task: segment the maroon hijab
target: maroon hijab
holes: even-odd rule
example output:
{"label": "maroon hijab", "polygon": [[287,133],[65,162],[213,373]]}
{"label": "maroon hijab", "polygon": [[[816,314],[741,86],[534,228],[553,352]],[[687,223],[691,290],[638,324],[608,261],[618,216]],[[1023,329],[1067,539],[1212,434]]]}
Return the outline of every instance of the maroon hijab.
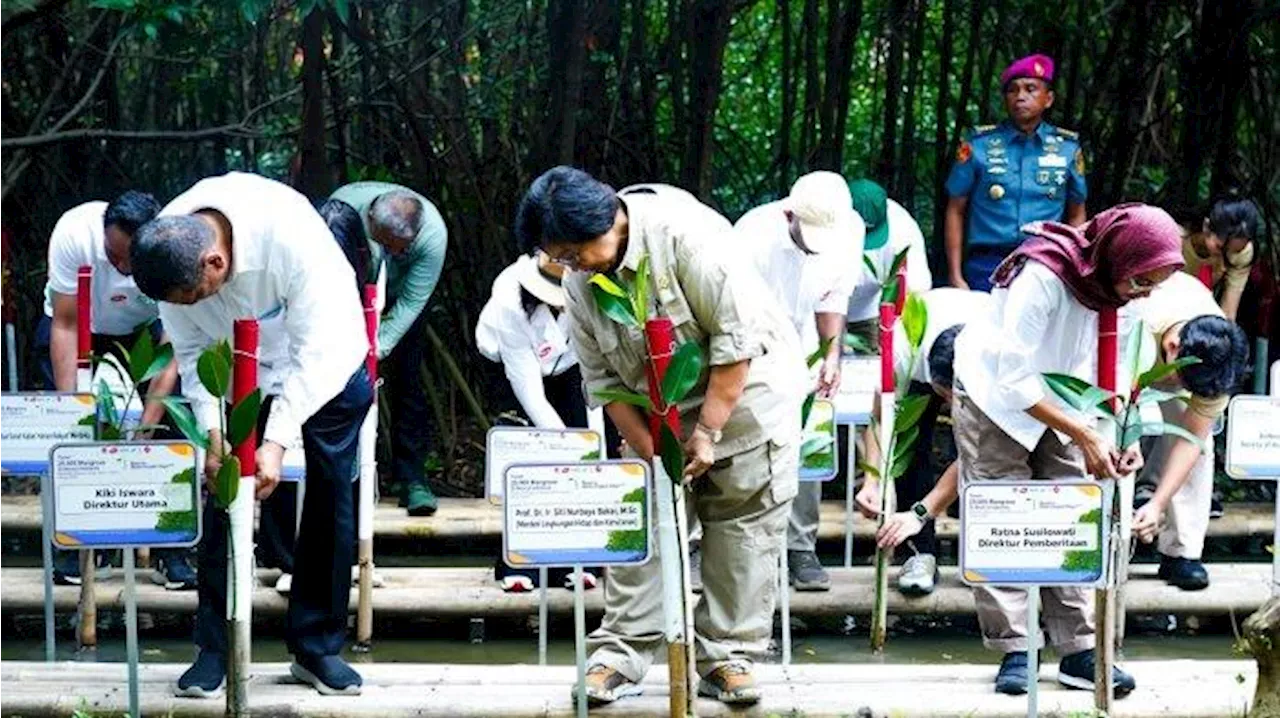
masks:
{"label": "maroon hijab", "polygon": [[1184,263],[1181,250],[1181,228],[1164,210],[1144,204],[1132,203],[1118,205],[1099,214],[1080,228],[1056,222],[1034,222],[1023,227],[1024,241],[992,274],[993,286],[1006,287],[1018,276],[1027,260],[1034,260],[1047,267],[1062,280],[1074,297],[1082,304],[1096,312],[1107,307],[1118,308],[1127,302],[1114,291],[1114,284],[1146,272],[1167,267],[1180,268]]}

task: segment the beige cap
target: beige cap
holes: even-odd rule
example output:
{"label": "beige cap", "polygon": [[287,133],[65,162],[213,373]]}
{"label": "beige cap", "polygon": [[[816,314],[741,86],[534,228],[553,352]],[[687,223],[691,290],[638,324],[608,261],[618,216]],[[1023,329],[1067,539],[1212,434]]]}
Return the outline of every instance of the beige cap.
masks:
{"label": "beige cap", "polygon": [[565,304],[565,293],[558,279],[542,271],[536,256],[522,255],[517,261],[516,277],[520,286],[542,302],[557,308],[563,308]]}
{"label": "beige cap", "polygon": [[801,176],[793,185],[789,195],[784,201],[784,206],[799,220],[805,244],[815,251],[820,253],[853,241],[857,238],[859,224],[852,206],[852,199],[846,180],[839,174],[828,171],[818,171]]}

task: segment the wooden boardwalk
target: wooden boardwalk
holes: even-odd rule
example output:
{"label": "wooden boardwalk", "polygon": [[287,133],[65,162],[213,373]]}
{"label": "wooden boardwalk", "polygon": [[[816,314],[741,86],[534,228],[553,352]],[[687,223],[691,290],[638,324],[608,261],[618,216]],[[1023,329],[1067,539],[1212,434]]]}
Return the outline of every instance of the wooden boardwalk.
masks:
{"label": "wooden boardwalk", "polygon": [[[366,681],[361,697],[326,697],[291,681],[285,664],[255,664],[250,686],[251,706],[254,716],[420,718],[568,718],[574,715],[569,695],[575,672],[571,666],[481,666],[414,664],[368,664],[358,666]],[[766,696],[757,708],[734,712],[715,702],[699,701],[699,716],[803,716],[807,718],[866,716],[903,718],[1024,717],[1026,699],[996,695],[991,688],[995,665],[912,665],[761,665],[757,672]],[[1257,677],[1252,661],[1135,661],[1125,664],[1138,681],[1138,689],[1117,703],[1113,718],[1241,718],[1249,707]],[[128,707],[124,664],[5,662],[0,665],[0,714],[22,718],[68,717],[82,707],[99,716],[118,715]],[[143,716],[173,718],[223,716],[224,701],[173,698],[169,687],[185,666],[177,664],[144,664],[141,668]],[[660,666],[649,672],[642,694],[591,713],[606,718],[644,718],[667,715],[666,671]],[[1062,689],[1056,682],[1056,665],[1046,665],[1041,672],[1040,716],[1091,716],[1092,693]]]}
{"label": "wooden boardwalk", "polygon": [[[536,615],[538,593],[512,594],[502,592],[492,579],[492,570],[487,568],[380,568],[387,585],[374,590],[374,614],[445,618],[459,618]],[[1271,568],[1269,564],[1208,564],[1212,585],[1204,591],[1186,593],[1155,578],[1155,564],[1135,564],[1126,597],[1130,614],[1224,615],[1231,612],[1242,619],[1271,597]],[[791,605],[794,616],[869,615],[873,600],[873,571],[872,567],[830,568],[834,588],[827,593],[792,592]],[[975,612],[971,591],[960,583],[955,567],[943,567],[941,586],[928,597],[908,598],[891,591],[889,610],[892,614],[965,615]],[[0,609],[6,612],[38,613],[42,606],[43,587],[40,568],[0,569]],[[190,614],[196,610],[196,593],[167,591],[149,582],[149,571],[139,571],[138,610],[154,613]],[[254,613],[261,615],[282,615],[288,600],[271,588],[278,572],[262,570],[254,597]],[[100,609],[123,609],[123,581],[118,570],[112,577],[98,583],[97,597]],[[572,592],[557,587],[549,591],[550,611],[562,615],[572,615]],[[55,587],[55,604],[60,611],[74,612],[78,598],[79,587]],[[602,589],[587,592],[587,610],[594,614],[602,613]],[[351,605],[354,612],[356,596],[353,590]]]}
{"label": "wooden boardwalk", "polygon": [[[500,508],[482,499],[441,499],[439,511],[433,517],[410,517],[393,502],[383,502],[377,507],[374,522],[376,541],[400,541],[439,538],[466,540],[482,539],[494,542],[500,541],[502,516]],[[1222,518],[1209,522],[1208,537],[1225,539],[1255,536],[1272,537],[1274,528],[1274,507],[1268,504],[1231,504]],[[5,496],[0,501],[0,530],[6,535],[20,533],[38,533],[41,525],[38,496]],[[842,501],[823,501],[820,514],[819,539],[825,541],[844,540],[844,506]],[[940,538],[956,539],[960,523],[956,519],[944,517],[938,520],[937,531]],[[873,534],[873,523],[859,516],[855,519],[855,536],[868,541]]]}

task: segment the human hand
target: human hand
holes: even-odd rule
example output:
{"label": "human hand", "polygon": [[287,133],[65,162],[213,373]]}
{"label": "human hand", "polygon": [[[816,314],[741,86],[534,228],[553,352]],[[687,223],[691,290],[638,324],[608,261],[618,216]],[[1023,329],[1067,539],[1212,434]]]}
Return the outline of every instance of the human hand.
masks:
{"label": "human hand", "polygon": [[911,511],[907,511],[892,514],[877,531],[877,546],[882,549],[894,548],[921,531],[925,523]]}
{"label": "human hand", "polygon": [[714,445],[709,435],[699,427],[694,430],[684,446],[687,462],[683,471],[683,478],[685,482],[697,478],[706,472],[714,462]]}
{"label": "human hand", "polygon": [[958,289],[969,290],[970,288],[967,282],[964,278],[962,274],[953,274],[950,278],[950,285]]}
{"label": "human hand", "polygon": [[1163,524],[1164,510],[1155,500],[1150,500],[1135,512],[1132,523],[1132,533],[1145,543],[1151,543],[1159,532]]}
{"label": "human hand", "polygon": [[867,518],[875,519],[880,515],[880,505],[881,501],[878,481],[869,476],[865,479],[862,487],[855,496],[855,504],[860,513]]}
{"label": "human hand", "polygon": [[258,449],[256,457],[256,477],[255,498],[259,500],[265,499],[274,491],[280,480],[281,476],[284,447],[277,443],[270,441],[265,441]]}
{"label": "human hand", "polygon": [[204,473],[205,482],[211,492],[217,492],[217,478],[222,466],[223,458],[231,449],[221,437],[220,431],[210,431],[208,435],[209,445],[205,452]]}
{"label": "human hand", "polygon": [[830,398],[837,394],[841,381],[841,364],[839,352],[828,354],[822,363],[819,375],[817,394],[819,398]]}
{"label": "human hand", "polygon": [[1091,428],[1085,428],[1074,438],[1084,456],[1086,470],[1097,479],[1118,478],[1116,467],[1116,461],[1117,455],[1114,447],[1099,434]]}
{"label": "human hand", "polygon": [[1144,459],[1139,445],[1135,444],[1127,449],[1119,457],[1117,466],[1119,471],[1122,475],[1128,475],[1138,472],[1144,465]]}

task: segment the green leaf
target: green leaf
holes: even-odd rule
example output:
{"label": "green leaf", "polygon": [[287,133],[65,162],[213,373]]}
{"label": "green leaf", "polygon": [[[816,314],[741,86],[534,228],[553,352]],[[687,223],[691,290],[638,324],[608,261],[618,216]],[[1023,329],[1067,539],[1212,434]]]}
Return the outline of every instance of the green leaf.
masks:
{"label": "green leaf", "polygon": [[259,412],[262,399],[260,389],[255,388],[251,393],[235,404],[231,411],[228,426],[228,441],[233,447],[237,447],[249,437],[257,426]]}
{"label": "green leaf", "polygon": [[120,419],[115,402],[115,397],[105,379],[100,379],[98,388],[97,399],[97,404],[104,426],[100,428],[100,431],[108,427],[114,427],[119,431]]}
{"label": "green leaf", "polygon": [[673,405],[682,400],[697,383],[702,371],[703,360],[699,346],[693,342],[684,342],[676,349],[662,381],[662,397],[667,406]]}
{"label": "green leaf", "polygon": [[225,454],[216,477],[217,486],[216,497],[217,505],[224,510],[228,509],[237,497],[239,490],[241,470],[238,458],[233,454]]}
{"label": "green leaf", "polygon": [[632,305],[633,315],[639,322],[643,322],[648,315],[649,258],[647,254],[641,257],[632,289]]}
{"label": "green leaf", "polygon": [[882,289],[880,303],[896,303],[899,281],[897,275],[892,275],[884,284]]}
{"label": "green leaf", "polygon": [[653,410],[651,402],[649,398],[640,394],[631,392],[616,390],[601,390],[593,392],[593,396],[609,403],[617,402],[639,407],[643,409],[647,412],[652,412]]}
{"label": "green leaf", "polygon": [[829,349],[832,342],[832,337],[826,337],[821,339],[818,348],[806,358],[806,366],[811,368],[824,357]]}
{"label": "green leaf", "polygon": [[625,299],[627,295],[624,289],[620,286],[610,277],[604,274],[594,274],[589,280],[590,284],[600,288],[612,296]]}
{"label": "green leaf", "polygon": [[[123,365],[127,370],[131,365],[131,352],[120,342],[116,340],[113,344],[123,358]],[[107,355],[99,356],[99,361],[104,362],[107,360]]]}
{"label": "green leaf", "polygon": [[927,407],[931,397],[923,394],[909,394],[898,401],[895,414],[894,429],[896,435],[904,434],[907,430],[916,426]]}
{"label": "green leaf", "polygon": [[910,248],[903,248],[894,258],[890,271],[890,274],[896,277],[899,271],[906,259],[909,249]]}
{"label": "green leaf", "polygon": [[857,463],[858,468],[864,472],[868,476],[870,476],[878,480],[881,476],[879,468],[861,461]]}
{"label": "green leaf", "polygon": [[1160,364],[1138,376],[1137,386],[1144,389],[1172,374],[1177,372],[1184,367],[1200,363],[1199,357],[1187,356],[1166,364]]}
{"label": "green leaf", "polygon": [[1104,417],[1115,416],[1108,402],[1116,395],[1105,391],[1073,376],[1055,373],[1044,373],[1042,376],[1047,386],[1066,403],[1077,411],[1083,412],[1091,416]]}
{"label": "green leaf", "polygon": [[661,425],[659,453],[663,467],[671,481],[678,484],[683,482],[683,470],[686,462],[683,448],[680,442],[664,420]]}
{"label": "green leaf", "polygon": [[1205,444],[1201,439],[1180,426],[1166,422],[1148,422],[1146,423],[1135,423],[1125,428],[1121,440],[1120,449],[1127,449],[1144,436],[1159,436],[1169,434],[1180,437],[1198,447],[1201,451],[1205,451]]}
{"label": "green leaf", "polygon": [[221,399],[225,397],[229,387],[231,366],[219,349],[215,347],[206,350],[199,356],[197,364],[197,374],[202,385],[214,398]]}
{"label": "green leaf", "polygon": [[802,429],[807,427],[810,414],[816,398],[816,392],[811,392],[806,398],[802,406],[802,420],[801,425]]}
{"label": "green leaf", "polygon": [[349,22],[350,8],[348,0],[333,0],[332,4],[335,12],[344,25]]}
{"label": "green leaf", "polygon": [[875,355],[879,349],[861,335],[847,333],[844,338],[844,346],[855,353],[863,355]]}
{"label": "green leaf", "polygon": [[159,347],[154,356],[150,364],[137,381],[139,384],[150,380],[166,370],[174,359],[174,355],[172,345],[168,344],[164,344]]}
{"label": "green leaf", "polygon": [[135,385],[142,383],[143,377],[151,365],[155,354],[155,350],[150,331],[145,329],[139,333],[137,340],[134,343],[132,350],[127,355],[127,361],[129,373]]}
{"label": "green leaf", "polygon": [[233,354],[233,350],[229,340],[223,339],[213,345],[212,349],[218,353],[228,367],[234,367]]}
{"label": "green leaf", "polygon": [[801,458],[803,459],[822,452],[830,447],[834,444],[835,439],[829,435],[821,434],[811,436],[804,441],[801,448]]}
{"label": "green leaf", "polygon": [[[624,326],[640,327],[632,313],[632,308],[627,298],[614,295],[597,284],[592,284],[592,292],[598,306],[602,312],[613,321]],[[603,275],[595,275],[599,277]]]}
{"label": "green leaf", "polygon": [[1190,398],[1190,393],[1186,391],[1171,392],[1152,387],[1148,387],[1141,390],[1136,399],[1136,404],[1140,406],[1152,403],[1156,403],[1174,400],[1179,400],[1185,402]]}
{"label": "green leaf", "polygon": [[121,385],[126,387],[131,385],[130,380],[126,376],[123,370],[114,358],[109,355],[94,355],[92,358],[93,364],[93,368],[95,372],[101,367],[106,367],[115,373]]}
{"label": "green leaf", "polygon": [[209,447],[209,442],[207,433],[200,430],[196,418],[184,399],[173,396],[165,396],[160,399],[168,414],[173,420],[176,426],[185,438],[206,451]]}
{"label": "green leaf", "polygon": [[907,298],[903,312],[902,323],[909,343],[913,350],[919,350],[927,326],[928,318],[927,306],[922,298],[915,294],[910,294]]}
{"label": "green leaf", "polygon": [[906,473],[910,466],[914,452],[909,449],[898,452],[895,447],[894,458],[890,471],[890,475],[893,479],[897,479]]}
{"label": "green leaf", "polygon": [[111,424],[103,424],[98,431],[98,440],[103,441],[118,441],[123,438],[119,427]]}
{"label": "green leaf", "polygon": [[862,257],[863,262],[870,274],[876,281],[877,284],[880,281],[879,272],[873,261],[868,254],[864,253]]}

